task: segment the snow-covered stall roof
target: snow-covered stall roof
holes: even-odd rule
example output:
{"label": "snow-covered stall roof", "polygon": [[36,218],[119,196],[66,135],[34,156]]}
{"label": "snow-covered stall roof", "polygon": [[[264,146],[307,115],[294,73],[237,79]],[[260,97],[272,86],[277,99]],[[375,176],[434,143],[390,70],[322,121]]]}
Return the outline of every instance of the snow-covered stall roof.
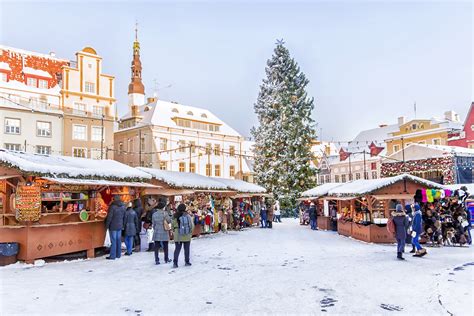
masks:
{"label": "snow-covered stall roof", "polygon": [[301,197],[310,198],[317,198],[328,194],[329,191],[339,186],[343,185],[343,183],[326,183],[313,188],[308,190],[301,193]]}
{"label": "snow-covered stall roof", "polygon": [[424,185],[431,188],[440,189],[444,189],[445,187],[439,184],[422,178],[407,174],[398,175],[398,176],[383,178],[366,180],[362,179],[346,183],[333,189],[329,190],[328,195],[331,196],[359,196],[372,193],[373,192],[389,186],[405,179]]}
{"label": "snow-covered stall roof", "polygon": [[52,156],[35,154],[20,152],[16,152],[0,149],[0,166],[10,167],[16,169],[25,174],[29,174],[41,176],[47,176],[55,178],[81,178],[104,179],[118,179],[125,180],[150,179],[151,175],[113,160],[98,160],[65,156]]}
{"label": "snow-covered stall roof", "polygon": [[150,175],[155,179],[163,182],[174,188],[182,188],[202,190],[226,190],[228,189],[227,185],[212,178],[203,176],[195,173],[181,172],[169,171],[150,168],[139,167],[135,168],[146,173]]}
{"label": "snow-covered stall roof", "polygon": [[238,192],[239,193],[266,193],[266,189],[256,184],[247,182],[245,181],[235,179],[217,178],[213,178],[213,179],[222,183],[226,185],[230,190],[234,190]]}

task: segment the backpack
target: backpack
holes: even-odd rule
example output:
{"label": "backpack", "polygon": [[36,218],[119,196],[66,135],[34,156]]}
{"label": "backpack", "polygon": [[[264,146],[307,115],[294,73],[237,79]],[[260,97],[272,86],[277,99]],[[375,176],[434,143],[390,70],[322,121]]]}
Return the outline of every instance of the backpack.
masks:
{"label": "backpack", "polygon": [[179,229],[179,235],[184,236],[182,235],[187,235],[191,234],[191,224],[188,216],[186,215],[182,215],[179,219],[179,224],[180,222]]}
{"label": "backpack", "polygon": [[395,235],[396,231],[395,224],[393,218],[394,217],[390,217],[387,223],[387,226],[386,227],[388,232],[392,234],[393,235]]}

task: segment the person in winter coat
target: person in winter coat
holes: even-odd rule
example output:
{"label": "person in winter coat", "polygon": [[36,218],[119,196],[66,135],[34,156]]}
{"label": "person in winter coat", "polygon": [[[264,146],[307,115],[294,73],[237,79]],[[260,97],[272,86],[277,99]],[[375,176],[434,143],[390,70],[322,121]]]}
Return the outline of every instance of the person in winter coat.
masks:
{"label": "person in winter coat", "polygon": [[180,252],[182,247],[184,246],[185,260],[185,266],[191,266],[190,259],[190,246],[192,234],[194,227],[194,222],[192,218],[186,211],[186,207],[184,204],[180,204],[177,208],[177,210],[173,217],[173,223],[175,247],[173,263],[173,268],[178,268],[178,261]]}
{"label": "person in winter coat", "polygon": [[406,237],[406,244],[411,245],[412,245],[412,250],[409,252],[411,253],[415,253],[415,247],[412,243],[412,234],[411,236],[412,230],[413,213],[412,206],[409,204],[408,203],[405,207],[405,211],[407,216],[408,222],[407,232]]}
{"label": "person in winter coat", "polygon": [[279,201],[276,201],[274,207],[275,222],[280,222],[281,224],[281,214],[280,205]]}
{"label": "person in winter coat", "polygon": [[310,226],[312,230],[317,230],[317,216],[315,204],[312,202],[311,202],[309,210]]}
{"label": "person in winter coat", "polygon": [[267,227],[271,229],[272,227],[273,219],[274,215],[273,206],[269,205],[267,207]]}
{"label": "person in winter coat", "polygon": [[132,250],[134,239],[140,227],[137,215],[135,211],[132,207],[132,202],[129,202],[128,207],[125,213],[124,220],[125,245],[127,250],[125,254],[126,255],[128,256],[132,254]]}
{"label": "person in winter coat", "polygon": [[396,211],[392,213],[394,225],[395,225],[395,236],[397,243],[397,258],[401,260],[405,260],[402,255],[404,251],[407,232],[408,222],[409,222],[406,213],[405,213],[401,204],[396,204]]}
{"label": "person in winter coat", "polygon": [[111,242],[110,255],[106,259],[110,260],[114,260],[121,257],[121,231],[123,230],[124,222],[125,211],[125,207],[119,196],[115,195],[113,198],[113,201],[109,208],[105,223],[106,227],[109,231],[110,238]]}
{"label": "person in winter coat", "polygon": [[267,217],[267,210],[265,205],[263,205],[260,211],[260,216],[261,228],[265,228],[266,227]]}
{"label": "person in winter coat", "polygon": [[146,230],[149,237],[148,242],[148,247],[147,252],[155,251],[154,250],[154,243],[152,237],[151,239],[149,238],[153,236],[151,234],[152,224],[152,219],[153,215],[157,210],[156,205],[160,202],[162,202],[162,200],[157,201],[154,197],[150,197],[148,200],[148,210],[144,218],[144,226]]}
{"label": "person in winter coat", "polygon": [[222,232],[227,234],[228,232],[228,214],[227,210],[223,209],[221,209],[218,214],[219,220],[221,226],[221,230]]}
{"label": "person in winter coat", "polygon": [[416,257],[421,257],[427,254],[426,249],[422,248],[419,242],[419,239],[422,232],[423,223],[422,220],[422,214],[421,209],[419,204],[415,204],[414,208],[415,208],[412,225],[412,235],[413,239],[412,242],[416,249],[416,253],[413,255]]}
{"label": "person in winter coat", "polygon": [[135,251],[140,251],[140,247],[141,243],[140,235],[142,224],[142,217],[144,210],[142,203],[140,198],[136,198],[134,202],[134,209],[136,213],[138,220],[139,226],[137,230],[137,233],[134,239],[135,243]]}
{"label": "person in winter coat", "polygon": [[166,205],[164,201],[160,201],[157,206],[155,211],[152,217],[152,226],[154,231],[153,235],[153,239],[155,244],[154,248],[155,260],[156,265],[160,264],[159,257],[159,249],[163,247],[164,253],[164,262],[168,263],[172,261],[169,259],[168,250],[168,246],[170,237],[169,235],[169,231],[165,230],[165,225],[171,225],[172,221],[168,213],[165,209]]}

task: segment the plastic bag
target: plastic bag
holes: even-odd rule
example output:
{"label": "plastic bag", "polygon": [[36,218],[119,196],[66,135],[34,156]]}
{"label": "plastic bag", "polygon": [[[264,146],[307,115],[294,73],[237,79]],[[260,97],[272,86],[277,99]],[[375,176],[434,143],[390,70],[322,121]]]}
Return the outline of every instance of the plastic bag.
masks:
{"label": "plastic bag", "polygon": [[153,241],[153,236],[154,232],[153,228],[149,229],[147,231],[147,239],[148,243],[152,243]]}
{"label": "plastic bag", "polygon": [[109,230],[107,229],[104,241],[104,247],[108,247],[107,248],[111,246],[111,242],[110,237]]}

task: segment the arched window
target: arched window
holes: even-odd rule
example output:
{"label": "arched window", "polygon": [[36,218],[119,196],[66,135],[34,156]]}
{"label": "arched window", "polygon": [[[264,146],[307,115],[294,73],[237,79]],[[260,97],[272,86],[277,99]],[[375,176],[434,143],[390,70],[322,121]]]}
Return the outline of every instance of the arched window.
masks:
{"label": "arched window", "polygon": [[173,107],[172,112],[177,113],[179,113],[178,109],[174,108]]}
{"label": "arched window", "polygon": [[187,114],[188,115],[192,116],[193,114],[193,112],[192,111],[188,111]]}
{"label": "arched window", "polygon": [[204,112],[203,114],[201,114],[202,119],[203,118],[207,118],[207,116]]}

